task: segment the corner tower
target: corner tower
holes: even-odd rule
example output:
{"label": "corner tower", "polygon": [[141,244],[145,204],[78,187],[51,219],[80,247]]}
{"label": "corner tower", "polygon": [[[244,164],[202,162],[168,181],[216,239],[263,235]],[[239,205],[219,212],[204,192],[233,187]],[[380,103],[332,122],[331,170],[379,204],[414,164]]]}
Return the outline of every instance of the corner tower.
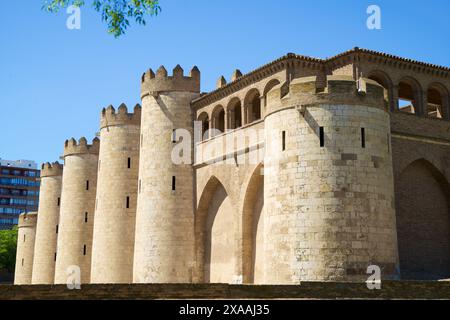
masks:
{"label": "corner tower", "polygon": [[43,164],[41,170],[41,179],[39,201],[39,205],[36,231],[35,250],[33,269],[32,284],[54,284],[56,253],[58,225],[60,206],[63,166],[57,162],[51,163],[47,163]]}
{"label": "corner tower", "polygon": [[290,284],[302,281],[364,281],[368,278],[367,267],[371,265],[380,266],[383,279],[398,277],[398,260],[394,200],[393,173],[390,146],[390,119],[382,87],[373,81],[366,79],[355,80],[345,76],[328,76],[326,86],[319,87],[316,77],[294,79],[290,84],[282,84],[269,91],[265,125],[265,141],[264,202],[266,212],[265,221],[265,258],[264,283],[275,284]]}
{"label": "corner tower", "polygon": [[189,76],[184,76],[181,66],[176,66],[172,76],[168,76],[166,69],[160,66],[155,75],[151,69],[142,76],[141,91],[142,109],[138,196],[136,223],[136,236],[134,260],[134,283],[183,283],[192,281],[194,261],[194,183],[191,153],[191,163],[174,164],[171,156],[173,147],[180,142],[180,138],[173,134],[175,129],[183,129],[191,135],[189,141],[183,137],[182,142],[188,143],[191,151],[193,143],[193,117],[189,103],[200,95],[200,73],[197,67],[192,68]]}
{"label": "corner tower", "polygon": [[14,284],[19,285],[27,285],[31,284],[32,276],[34,252],[36,230],[37,214],[36,212],[32,212],[28,213],[24,213],[19,216],[18,231],[15,275]]}
{"label": "corner tower", "polygon": [[95,214],[94,231],[92,253],[91,283],[132,283],[133,277],[133,261],[135,234],[135,224],[138,180],[139,158],[139,148],[141,113],[141,105],[136,105],[133,113],[128,113],[127,107],[123,103],[117,111],[111,106],[102,110],[101,116],[100,133],[101,142],[99,154],[99,159],[97,189],[97,203]]}
{"label": "corner tower", "polygon": [[90,278],[93,224],[96,192],[97,172],[99,147],[100,143],[99,139],[95,138],[91,145],[87,144],[87,141],[83,136],[78,143],[74,139],[66,140],[63,157],[64,159],[64,171],[62,181],[62,187],[61,202],[55,273],[55,284],[66,284],[68,275],[68,267],[72,266],[76,266],[80,268],[81,283],[90,283]]}

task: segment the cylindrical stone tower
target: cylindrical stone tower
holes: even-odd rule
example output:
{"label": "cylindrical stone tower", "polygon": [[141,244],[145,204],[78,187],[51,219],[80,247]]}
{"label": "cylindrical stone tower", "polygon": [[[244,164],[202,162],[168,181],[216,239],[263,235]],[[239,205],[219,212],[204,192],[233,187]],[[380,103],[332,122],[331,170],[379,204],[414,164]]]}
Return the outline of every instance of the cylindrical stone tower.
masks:
{"label": "cylindrical stone tower", "polygon": [[[173,71],[173,76],[169,76],[163,66],[159,68],[156,75],[150,70],[143,75],[141,87],[142,109],[138,204],[136,219],[136,235],[133,278],[135,283],[184,283],[192,281],[194,262],[194,189],[192,159],[193,131],[193,118],[189,102],[199,96],[200,86],[200,73],[197,67],[192,68],[189,77],[184,77],[182,67],[178,66]],[[172,160],[172,149],[179,143],[184,143],[187,147],[183,156],[189,160],[180,162]],[[173,133],[178,129],[185,130]]]}
{"label": "cylindrical stone tower", "polygon": [[81,283],[90,283],[93,226],[95,203],[99,148],[100,142],[98,138],[94,139],[91,145],[88,145],[85,138],[81,138],[78,143],[73,138],[65,142],[64,155],[64,171],[62,181],[62,188],[56,263],[55,274],[55,284],[63,284],[67,283],[68,267],[75,266],[79,267],[81,272]]}
{"label": "cylindrical stone tower", "polygon": [[374,265],[380,266],[382,278],[398,278],[398,260],[395,217],[392,163],[389,145],[390,118],[384,99],[383,88],[371,80],[361,79],[357,82],[350,77],[328,76],[326,87],[318,89],[316,77],[295,79],[290,83],[288,94],[282,96],[286,83],[275,87],[269,94],[265,121],[264,202],[266,212],[265,221],[265,284],[294,284],[303,281],[364,281],[368,279],[367,266]]}
{"label": "cylindrical stone tower", "polygon": [[18,285],[31,285],[33,264],[37,217],[37,212],[31,212],[29,213],[24,213],[19,216],[17,247],[14,284]]}
{"label": "cylindrical stone tower", "polygon": [[135,223],[138,183],[139,151],[141,109],[140,105],[136,105],[133,113],[128,113],[126,105],[122,104],[116,113],[112,106],[102,110],[101,118],[101,127],[100,136],[101,142],[99,156],[99,166],[97,188],[97,206],[95,211],[94,232],[92,254],[91,283],[133,283],[133,263],[135,232]]}
{"label": "cylindrical stone tower", "polygon": [[60,207],[62,180],[63,166],[57,162],[53,163],[46,163],[42,165],[39,201],[38,216],[36,231],[35,252],[33,266],[32,284],[54,284],[58,225]]}

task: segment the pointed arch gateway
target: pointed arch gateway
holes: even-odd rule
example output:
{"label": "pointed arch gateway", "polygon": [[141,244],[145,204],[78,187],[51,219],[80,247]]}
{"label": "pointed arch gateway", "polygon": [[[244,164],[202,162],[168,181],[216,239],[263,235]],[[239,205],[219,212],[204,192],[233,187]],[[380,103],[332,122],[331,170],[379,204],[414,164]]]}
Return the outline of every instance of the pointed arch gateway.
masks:
{"label": "pointed arch gateway", "polygon": [[424,159],[418,159],[409,164],[402,172],[396,184],[396,210],[398,243],[401,275],[402,279],[415,280],[433,280],[450,278],[450,186],[444,175],[430,162]]}
{"label": "pointed arch gateway", "polygon": [[232,283],[235,274],[236,254],[236,230],[235,211],[227,191],[222,183],[215,176],[211,176],[202,192],[197,209],[195,226],[196,242],[197,272],[197,282],[216,283]]}
{"label": "pointed arch gateway", "polygon": [[242,258],[243,282],[248,283],[263,284],[265,279],[264,268],[264,183],[263,164],[261,163],[254,170],[250,178],[245,194],[242,211]]}

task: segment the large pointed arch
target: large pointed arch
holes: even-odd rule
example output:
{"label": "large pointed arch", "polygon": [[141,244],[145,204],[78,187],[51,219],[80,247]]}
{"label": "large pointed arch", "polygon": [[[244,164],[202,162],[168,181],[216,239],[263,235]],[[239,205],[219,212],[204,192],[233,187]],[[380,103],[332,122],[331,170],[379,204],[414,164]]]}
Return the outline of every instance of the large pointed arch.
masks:
{"label": "large pointed arch", "polygon": [[[196,240],[195,240],[197,268],[196,277],[196,282],[210,282],[211,278],[211,269],[212,263],[211,259],[212,251],[212,227],[218,213],[218,209],[225,203],[227,204],[228,212],[231,212],[230,219],[234,219],[235,216],[232,204],[229,198],[229,193],[217,177],[213,175],[209,179],[202,191],[197,207],[195,223],[195,232]],[[233,233],[235,231],[230,225],[230,234],[233,234],[231,241],[234,245],[235,239]],[[234,246],[229,250],[233,252],[233,256],[235,256],[235,250]],[[233,275],[234,273],[234,262],[233,264]]]}
{"label": "large pointed arch", "polygon": [[245,283],[255,283],[255,269],[257,269],[258,277],[258,282],[262,282],[261,280],[263,272],[262,264],[255,268],[257,257],[262,257],[264,244],[263,229],[263,207],[264,177],[263,173],[264,167],[261,162],[253,171],[248,182],[244,197],[242,211],[242,259],[243,281]]}
{"label": "large pointed arch", "polygon": [[202,191],[198,204],[196,212],[195,221],[195,244],[197,268],[197,273],[196,278],[197,282],[205,282],[205,272],[204,268],[205,262],[205,252],[206,230],[206,220],[208,213],[208,208],[212,198],[216,190],[222,184],[216,176],[211,176]]}
{"label": "large pointed arch", "polygon": [[398,241],[401,275],[403,279],[426,280],[434,280],[446,278],[450,278],[450,186],[444,175],[430,162],[422,158],[410,163],[402,172],[396,182],[396,208]]}

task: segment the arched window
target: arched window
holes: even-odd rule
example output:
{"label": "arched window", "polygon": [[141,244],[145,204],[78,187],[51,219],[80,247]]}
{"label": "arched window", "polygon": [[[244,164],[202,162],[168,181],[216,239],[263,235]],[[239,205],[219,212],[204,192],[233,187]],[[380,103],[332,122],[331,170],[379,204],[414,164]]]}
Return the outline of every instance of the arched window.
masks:
{"label": "arched window", "polygon": [[245,123],[250,123],[258,120],[261,119],[261,101],[259,91],[256,89],[251,89],[247,94],[245,99],[244,100],[244,104],[246,119]]}
{"label": "arched window", "polygon": [[399,111],[407,113],[418,113],[421,107],[420,100],[421,92],[419,84],[414,80],[410,78],[405,78],[399,82],[398,90],[399,106],[398,105]]}
{"label": "arched window", "polygon": [[209,137],[209,117],[207,113],[206,112],[202,112],[199,116],[197,121],[201,121],[202,125],[202,140],[207,140]]}
{"label": "arched window", "polygon": [[448,93],[446,89],[442,85],[438,84],[430,85],[427,91],[427,110],[426,114],[428,117],[439,118],[443,118],[444,114],[444,111],[446,107],[446,102],[448,98]]}
{"label": "arched window", "polygon": [[229,129],[234,129],[238,128],[242,126],[242,112],[241,101],[237,98],[233,98],[228,105],[227,111],[228,111],[229,118],[228,125]]}
{"label": "arched window", "polygon": [[224,108],[220,105],[214,108],[212,115],[212,128],[214,129],[211,133],[211,137],[215,136],[220,133],[223,133],[225,130],[225,113]]}
{"label": "arched window", "polygon": [[389,106],[390,110],[393,110],[392,91],[392,82],[388,75],[381,71],[375,70],[371,72],[370,71],[368,78],[376,82],[382,86],[385,90],[384,92],[385,96],[385,100],[388,101]]}
{"label": "arched window", "polygon": [[267,93],[276,86],[280,84],[280,81],[276,79],[271,79],[266,85],[263,91],[263,95],[264,105],[265,107],[267,104]]}

